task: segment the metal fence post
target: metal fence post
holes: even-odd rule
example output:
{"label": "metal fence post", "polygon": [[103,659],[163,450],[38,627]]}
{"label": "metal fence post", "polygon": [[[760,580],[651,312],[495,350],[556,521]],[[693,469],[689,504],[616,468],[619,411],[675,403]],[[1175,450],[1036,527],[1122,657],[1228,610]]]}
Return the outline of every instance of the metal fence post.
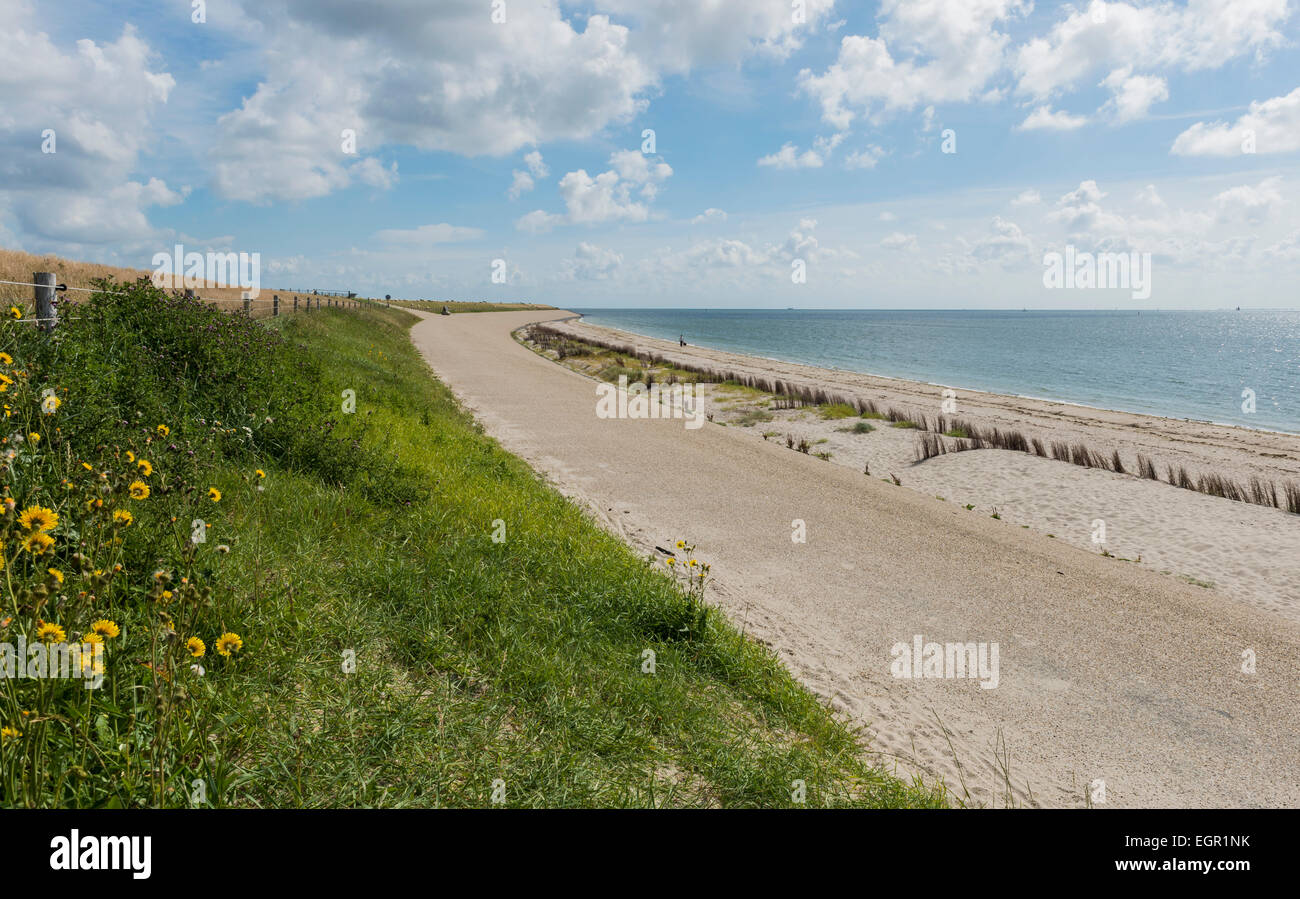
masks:
{"label": "metal fence post", "polygon": [[33,282],[37,285],[34,289],[36,314],[39,329],[48,332],[53,331],[57,325],[57,312],[55,304],[56,277],[55,273],[43,272],[34,273]]}

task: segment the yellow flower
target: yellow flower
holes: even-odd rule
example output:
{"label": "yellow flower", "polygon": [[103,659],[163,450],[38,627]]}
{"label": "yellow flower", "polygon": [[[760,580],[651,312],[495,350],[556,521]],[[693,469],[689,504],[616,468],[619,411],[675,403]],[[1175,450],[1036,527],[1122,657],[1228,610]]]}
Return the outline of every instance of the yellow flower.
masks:
{"label": "yellow flower", "polygon": [[[192,657],[199,658],[204,656],[206,652],[206,647],[203,641],[197,637],[190,637],[186,644],[186,647]],[[229,653],[222,653],[227,655]]]}
{"label": "yellow flower", "polygon": [[0,351],[0,363],[7,365],[12,365],[13,361],[12,357],[8,354]]}
{"label": "yellow flower", "polygon": [[241,649],[243,644],[241,638],[235,633],[227,632],[217,639],[216,646],[218,653],[225,657],[230,657],[232,653]]}
{"label": "yellow flower", "polygon": [[16,306],[11,306],[9,310],[9,315],[16,320],[22,319],[22,311]]}
{"label": "yellow flower", "polygon": [[93,632],[91,632],[84,635],[82,639],[82,643],[99,644],[104,644],[104,639],[102,635]]}
{"label": "yellow flower", "polygon": [[51,394],[43,399],[41,403],[41,408],[44,414],[49,415],[54,413],[60,407],[62,403],[61,399],[56,396]]}
{"label": "yellow flower", "polygon": [[21,731],[9,726],[0,727],[0,739],[5,740],[17,739],[22,736]]}
{"label": "yellow flower", "polygon": [[144,476],[147,477],[151,475],[152,471],[152,465],[146,460],[142,459],[138,461],[137,466]]}
{"label": "yellow flower", "polygon": [[50,642],[61,643],[66,642],[66,635],[63,629],[56,624],[44,622],[38,622],[36,634],[37,639],[43,642],[50,643]]}
{"label": "yellow flower", "polygon": [[82,467],[89,471],[93,471],[93,467],[87,462],[82,462]]}
{"label": "yellow flower", "polygon": [[134,452],[128,451],[125,454],[128,461],[133,463],[135,460]]}
{"label": "yellow flower", "polygon": [[161,595],[163,599],[170,600],[173,596],[172,591],[168,590],[164,590]]}
{"label": "yellow flower", "polygon": [[50,549],[54,544],[54,539],[42,532],[38,532],[29,533],[21,542],[21,547],[34,555],[41,555]]}
{"label": "yellow flower", "polygon": [[60,584],[64,583],[64,576],[61,570],[52,567],[47,569],[48,573],[55,578],[58,583]]}
{"label": "yellow flower", "polygon": [[105,619],[95,621],[91,625],[91,631],[94,633],[103,637],[114,638],[120,635],[120,628],[114,621]]}
{"label": "yellow flower", "polygon": [[670,568],[674,566],[676,562],[676,558],[665,558],[665,564]]}
{"label": "yellow flower", "polygon": [[255,472],[256,476],[260,479],[262,479],[266,476],[264,471],[258,468]]}
{"label": "yellow flower", "polygon": [[142,500],[147,498],[150,494],[150,488],[143,481],[137,480],[129,484],[129,491],[130,495],[133,499]]}
{"label": "yellow flower", "polygon": [[19,517],[19,523],[24,529],[45,532],[52,530],[58,525],[59,517],[54,511],[46,507],[32,506],[24,510]]}
{"label": "yellow flower", "polygon": [[692,568],[696,568],[699,562],[695,559],[689,559],[688,565]]}
{"label": "yellow flower", "polygon": [[170,430],[168,426],[164,424],[161,424],[156,427],[156,432],[160,435],[165,437],[170,435]]}
{"label": "yellow flower", "polygon": [[208,495],[211,500],[215,503],[220,501],[222,496],[219,490],[214,487],[210,487]]}
{"label": "yellow flower", "polygon": [[685,549],[685,540],[678,540],[676,543],[676,549]]}
{"label": "yellow flower", "polygon": [[38,444],[41,439],[41,434],[33,432],[28,435],[29,440],[34,444]]}
{"label": "yellow flower", "polygon": [[129,526],[133,521],[133,516],[131,512],[123,509],[114,510],[113,517],[114,522],[120,523],[124,526]]}

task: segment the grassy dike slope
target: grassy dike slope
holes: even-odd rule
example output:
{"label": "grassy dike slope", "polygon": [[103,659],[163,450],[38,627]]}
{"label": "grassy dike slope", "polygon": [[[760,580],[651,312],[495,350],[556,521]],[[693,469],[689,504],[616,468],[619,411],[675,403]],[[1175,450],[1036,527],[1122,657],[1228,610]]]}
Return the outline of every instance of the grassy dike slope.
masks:
{"label": "grassy dike slope", "polygon": [[[486,436],[429,371],[406,337],[414,317],[397,309],[299,316],[288,321],[285,334],[322,360],[335,379],[331,391],[356,390],[358,409],[404,465],[422,474],[429,497],[396,509],[282,474],[248,511],[241,529],[256,547],[246,584],[267,654],[248,669],[244,699],[229,710],[240,740],[233,804],[489,805],[498,779],[510,806],[790,806],[792,781],[807,783],[807,805],[930,805],[932,797],[868,767],[851,735],[759,645],[743,638],[715,613],[700,633],[687,631],[696,611],[669,578],[633,553]],[[340,661],[344,649],[356,650],[356,673],[343,676]],[[645,649],[656,652],[655,674],[642,673]],[[506,542],[492,542],[493,521],[505,522]]]}

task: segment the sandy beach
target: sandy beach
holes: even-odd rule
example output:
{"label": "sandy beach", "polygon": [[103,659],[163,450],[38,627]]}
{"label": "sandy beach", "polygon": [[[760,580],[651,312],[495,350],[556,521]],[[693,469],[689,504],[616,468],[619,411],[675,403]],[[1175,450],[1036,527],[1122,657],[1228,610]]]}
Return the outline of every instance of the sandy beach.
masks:
{"label": "sandy beach", "polygon": [[[1300,516],[1276,509],[1235,502],[1135,477],[994,448],[953,454],[915,463],[915,433],[882,425],[866,436],[849,433],[843,420],[824,420],[813,410],[771,410],[771,421],[740,425],[757,439],[766,431],[779,443],[787,433],[807,440],[836,463],[883,477],[895,473],[907,488],[973,509],[972,514],[992,515],[1097,553],[1103,552],[1210,590],[1300,620]],[[956,415],[983,427],[1009,428],[1051,442],[1083,443],[1107,455],[1118,449],[1128,472],[1135,472],[1138,453],[1148,457],[1162,474],[1168,466],[1185,468],[1194,476],[1212,472],[1242,483],[1254,476],[1273,483],[1300,482],[1300,436],[1091,408],[1084,406],[955,389]],[[943,399],[943,386],[780,362],[655,339],[577,321],[555,323],[554,327],[577,336],[616,340],[678,362],[720,368],[872,399],[879,404],[938,415]],[[738,396],[715,390],[707,402],[716,422],[737,426],[750,406]],[[1098,521],[1104,522],[1105,541],[1094,542]]]}
{"label": "sandy beach", "polygon": [[[884,765],[946,783],[956,800],[987,805],[1220,807],[1300,805],[1296,686],[1300,673],[1300,517],[1137,478],[1001,450],[972,451],[911,464],[915,435],[883,426],[859,435],[797,409],[756,427],[726,426],[728,399],[707,397],[716,420],[692,431],[680,421],[597,418],[595,382],[516,343],[511,332],[529,322],[569,317],[570,312],[426,316],[412,336],[431,366],[497,439],[647,555],[686,538],[717,575],[708,596],[749,633],[771,647],[801,680],[859,725]],[[1082,439],[1101,449],[1241,477],[1300,477],[1300,438],[963,391],[957,391],[958,415],[983,424],[1013,426],[1047,439]],[[670,359],[676,354],[823,384],[937,413],[941,388],[762,360],[637,338]],[[969,676],[898,677],[896,649],[919,636],[926,642],[997,644],[1001,668],[992,689]],[[760,436],[766,429],[805,433],[832,456],[827,462]],[[1097,518],[1106,523],[1107,541],[1099,546],[1090,540]],[[596,333],[588,324],[565,323],[575,334]],[[806,541],[791,540],[801,523]],[[904,486],[880,480],[893,473]]]}

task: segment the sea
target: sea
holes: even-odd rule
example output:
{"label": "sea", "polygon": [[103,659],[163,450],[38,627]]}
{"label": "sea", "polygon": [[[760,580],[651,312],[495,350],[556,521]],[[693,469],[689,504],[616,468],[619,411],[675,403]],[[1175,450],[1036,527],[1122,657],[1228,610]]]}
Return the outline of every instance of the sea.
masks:
{"label": "sea", "polygon": [[792,310],[754,309],[603,309],[573,309],[591,323],[673,341],[682,336],[689,344],[786,361],[925,382],[938,385],[1059,401],[1101,408],[1300,434],[1300,310],[1098,311]]}

